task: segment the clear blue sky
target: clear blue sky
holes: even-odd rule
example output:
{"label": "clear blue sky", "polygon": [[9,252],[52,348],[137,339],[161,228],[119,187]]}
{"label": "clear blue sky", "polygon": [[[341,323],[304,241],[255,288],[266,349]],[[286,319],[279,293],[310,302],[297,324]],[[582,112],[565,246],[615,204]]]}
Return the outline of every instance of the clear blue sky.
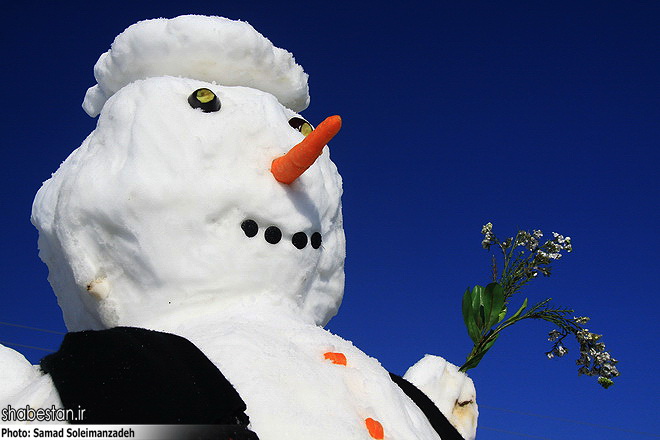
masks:
{"label": "clear blue sky", "polygon": [[[548,361],[544,355],[549,325],[539,322],[516,325],[503,335],[478,368],[472,372],[481,409],[478,439],[638,439],[658,437],[658,308],[658,184],[660,3],[651,1],[573,2],[486,1],[373,3],[280,1],[36,2],[27,0],[4,5],[0,40],[2,105],[2,262],[1,266],[0,321],[60,331],[65,330],[44,266],[37,257],[36,232],[29,221],[31,203],[38,187],[96,125],[79,107],[87,87],[94,84],[92,66],[120,31],[137,20],[188,13],[219,15],[247,21],[277,45],[291,51],[310,76],[311,106],[303,113],[313,124],[332,114],[342,114],[345,127],[332,142],[332,156],[344,178],[344,215],[348,246],[345,303],[328,327],[379,360],[386,368],[401,374],[425,353],[434,353],[460,365],[471,348],[459,310],[465,286],[488,282],[489,254],[480,247],[480,225],[491,220],[500,236],[513,234],[518,227],[571,235],[575,251],[557,264],[552,277],[532,283],[526,293],[533,302],[553,296],[556,304],[576,308],[576,314],[591,316],[590,330],[602,333],[623,374],[612,389],[602,390],[592,378],[576,377],[576,345],[565,358]],[[0,325],[0,340],[56,350],[62,336]],[[46,352],[19,348],[35,364]]]}

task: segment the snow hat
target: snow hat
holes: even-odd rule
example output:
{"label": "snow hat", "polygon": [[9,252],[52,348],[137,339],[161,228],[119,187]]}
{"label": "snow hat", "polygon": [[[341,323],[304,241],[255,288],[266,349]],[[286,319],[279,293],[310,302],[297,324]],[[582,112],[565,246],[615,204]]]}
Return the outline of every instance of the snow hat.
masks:
{"label": "snow hat", "polygon": [[227,86],[246,86],[270,93],[276,97],[281,104],[297,112],[304,110],[309,104],[307,76],[300,65],[296,64],[292,54],[275,46],[248,23],[225,18],[193,15],[185,15],[170,19],[162,18],[142,21],[130,26],[115,38],[110,50],[101,55],[94,68],[94,74],[98,84],[88,89],[82,106],[91,117],[97,116],[108,98],[126,85],[136,80],[160,76],[179,76]]}
{"label": "snow hat", "polygon": [[[39,255],[49,268],[49,278],[70,331],[107,328],[122,325],[157,328],[159,320],[184,325],[198,316],[258,302],[295,311],[306,321],[324,325],[337,311],[343,297],[345,245],[341,207],[342,182],[326,146],[311,167],[290,184],[278,182],[271,172],[271,163],[307,139],[298,124],[302,118],[271,93],[248,87],[219,85],[194,78],[127,74],[108,91],[118,87],[101,107],[97,127],[42,186],[33,202],[32,221],[39,231]],[[199,89],[208,89],[219,101],[208,113],[190,102]],[[179,40],[192,42],[187,52],[196,51],[197,33],[209,33],[189,23],[190,34],[178,33]],[[212,28],[233,26],[224,19],[193,17]],[[254,65],[245,77],[260,78],[264,66]],[[149,32],[141,34],[148,46],[161,47]],[[136,24],[138,30],[146,23],[156,23],[159,29],[169,29],[164,19]],[[245,52],[244,35],[237,31],[238,52]],[[240,22],[242,32],[256,39],[254,29]],[[133,52],[140,52],[137,32],[132,34]],[[306,90],[295,95],[306,103]],[[99,84],[107,84],[105,75],[98,75]],[[222,51],[234,54],[230,43]],[[171,33],[164,37],[171,44]]]}

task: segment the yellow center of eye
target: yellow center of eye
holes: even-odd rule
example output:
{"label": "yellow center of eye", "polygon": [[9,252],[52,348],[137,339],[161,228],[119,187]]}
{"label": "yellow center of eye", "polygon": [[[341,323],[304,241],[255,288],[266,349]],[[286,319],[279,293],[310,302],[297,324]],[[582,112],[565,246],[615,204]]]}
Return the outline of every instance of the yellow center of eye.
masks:
{"label": "yellow center of eye", "polygon": [[213,92],[207,89],[201,89],[196,92],[196,97],[199,102],[203,103],[207,103],[211,101],[215,98],[215,96]]}
{"label": "yellow center of eye", "polygon": [[305,122],[301,125],[300,130],[300,132],[305,136],[306,136],[312,132],[313,130],[312,126],[309,123]]}

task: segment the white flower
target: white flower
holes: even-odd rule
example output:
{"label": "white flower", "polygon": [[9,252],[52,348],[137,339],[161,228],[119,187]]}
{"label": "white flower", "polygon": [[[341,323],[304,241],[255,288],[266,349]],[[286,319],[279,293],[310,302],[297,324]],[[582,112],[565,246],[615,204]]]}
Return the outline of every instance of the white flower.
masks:
{"label": "white flower", "polygon": [[610,361],[611,359],[611,357],[609,353],[607,352],[603,352],[595,355],[595,358],[598,363],[605,363]]}
{"label": "white flower", "polygon": [[554,341],[558,339],[561,335],[561,332],[555,329],[551,331],[550,331],[548,335],[548,341]]}
{"label": "white flower", "polygon": [[580,325],[588,323],[590,319],[589,317],[584,316],[582,317],[574,317],[573,319],[576,324]]}

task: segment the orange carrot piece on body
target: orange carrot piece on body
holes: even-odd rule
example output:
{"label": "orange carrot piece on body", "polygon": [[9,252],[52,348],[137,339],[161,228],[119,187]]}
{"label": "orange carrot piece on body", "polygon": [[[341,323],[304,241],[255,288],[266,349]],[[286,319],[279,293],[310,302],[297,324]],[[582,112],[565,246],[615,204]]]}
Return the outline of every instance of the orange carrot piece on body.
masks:
{"label": "orange carrot piece on body", "polygon": [[384,440],[384,431],[383,427],[381,423],[371,418],[365,419],[365,423],[371,437],[377,440]]}
{"label": "orange carrot piece on body", "polygon": [[342,353],[334,352],[328,352],[324,354],[325,359],[326,359],[330,360],[334,364],[346,366],[347,364],[347,360],[346,356]]}

